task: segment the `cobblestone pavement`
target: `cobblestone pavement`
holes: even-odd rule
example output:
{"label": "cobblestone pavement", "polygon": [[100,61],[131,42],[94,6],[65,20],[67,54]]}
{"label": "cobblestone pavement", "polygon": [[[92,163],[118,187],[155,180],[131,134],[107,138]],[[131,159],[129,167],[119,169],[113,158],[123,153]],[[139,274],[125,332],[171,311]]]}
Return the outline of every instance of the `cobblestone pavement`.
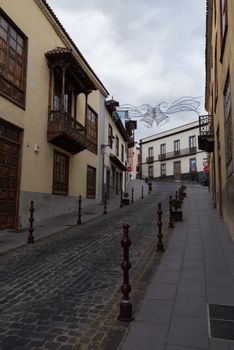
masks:
{"label": "cobblestone pavement", "polygon": [[132,266],[130,273],[130,278],[133,290],[131,294],[134,311],[142,298],[150,276],[151,269],[160,256],[156,251],[157,235],[157,202],[162,201],[162,208],[166,217],[168,213],[168,195],[177,189],[178,185],[171,183],[163,186],[146,198],[135,203],[126,208],[118,210],[78,227],[70,227],[62,232],[40,241],[35,244],[21,248],[0,257],[0,349],[5,350],[23,349],[66,350],[98,349],[113,350],[118,349],[121,340],[127,329],[128,324],[117,321],[121,296],[120,289],[122,282],[122,273],[120,266],[122,259],[122,250],[120,243],[123,234],[122,223],[129,223],[130,227],[129,233],[132,244],[130,251],[130,259]]}

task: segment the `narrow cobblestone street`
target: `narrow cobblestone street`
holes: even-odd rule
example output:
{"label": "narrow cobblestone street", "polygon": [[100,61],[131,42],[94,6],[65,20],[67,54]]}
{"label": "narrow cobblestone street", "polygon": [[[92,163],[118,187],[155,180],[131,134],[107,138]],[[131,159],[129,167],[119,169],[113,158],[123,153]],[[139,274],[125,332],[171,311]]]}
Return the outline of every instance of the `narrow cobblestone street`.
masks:
{"label": "narrow cobblestone street", "polygon": [[[130,279],[132,287],[133,312],[141,300],[149,279],[152,267],[161,256],[156,252],[157,234],[157,203],[161,200],[164,218],[168,216],[168,196],[177,189],[178,184],[170,183],[158,188],[149,196],[129,206],[98,218],[80,227],[69,227],[62,232],[42,240],[34,245],[21,248],[0,257],[0,340],[0,349],[4,350],[23,349],[57,349],[61,350],[84,349],[117,349],[128,326],[117,321],[121,296],[120,289],[122,282],[122,273],[120,266],[122,259],[122,249],[120,245],[123,223],[129,223],[130,227],[129,235],[132,242],[130,250],[130,259],[132,266],[130,273]],[[165,239],[169,236],[165,230]]]}

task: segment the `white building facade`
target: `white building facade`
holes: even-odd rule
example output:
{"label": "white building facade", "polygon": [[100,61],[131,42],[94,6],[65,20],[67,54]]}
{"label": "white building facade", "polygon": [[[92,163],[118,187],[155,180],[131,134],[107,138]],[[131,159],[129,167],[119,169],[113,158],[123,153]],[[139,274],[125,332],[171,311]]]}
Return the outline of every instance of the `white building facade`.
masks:
{"label": "white building facade", "polygon": [[199,122],[197,121],[175,128],[144,138],[140,140],[142,179],[147,178],[151,179],[156,178],[170,178],[176,180],[187,180],[198,181],[204,177],[203,169],[206,161],[207,161],[207,153],[198,149]]}

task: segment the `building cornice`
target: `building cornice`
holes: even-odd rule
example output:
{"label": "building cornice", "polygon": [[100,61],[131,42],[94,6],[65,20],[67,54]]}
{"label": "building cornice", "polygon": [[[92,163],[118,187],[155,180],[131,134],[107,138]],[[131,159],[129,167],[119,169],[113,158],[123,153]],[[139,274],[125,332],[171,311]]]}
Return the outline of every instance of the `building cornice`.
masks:
{"label": "building cornice", "polygon": [[88,74],[90,78],[93,82],[97,89],[101,91],[104,96],[106,97],[110,94],[95,73],[82,54],[61,23],[49,5],[46,0],[34,0],[53,28],[62,41],[66,48],[68,48],[72,49],[75,56],[77,60],[86,73],[87,74]]}

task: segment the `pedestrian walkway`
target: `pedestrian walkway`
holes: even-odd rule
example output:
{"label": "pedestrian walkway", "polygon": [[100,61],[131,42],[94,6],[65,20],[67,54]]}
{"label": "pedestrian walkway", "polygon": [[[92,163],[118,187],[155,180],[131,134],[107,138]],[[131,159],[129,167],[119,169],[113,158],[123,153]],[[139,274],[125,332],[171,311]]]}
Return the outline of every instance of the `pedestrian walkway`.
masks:
{"label": "pedestrian walkway", "polygon": [[184,222],[177,223],[167,248],[159,264],[156,268],[150,285],[143,301],[130,326],[129,331],[122,344],[121,350],[199,350],[203,349],[216,350],[229,350],[234,349],[234,247],[229,235],[226,230],[222,221],[213,206],[207,188],[196,185],[190,185],[187,189],[187,197],[183,203]]}
{"label": "pedestrian walkway", "polygon": [[[72,212],[35,223],[34,228],[34,237],[35,241],[46,237],[52,234],[60,232],[76,225],[78,217],[78,210]],[[8,230],[0,231],[0,254],[1,254],[24,245],[27,243],[28,231],[28,227],[17,230]],[[103,204],[99,202],[94,202],[93,204],[87,203],[84,200],[82,203],[82,209],[81,216],[82,223],[89,221],[99,216],[103,215]],[[148,195],[148,185],[142,180],[130,180],[127,187],[127,191],[129,192],[129,198],[131,202],[131,198],[132,188],[134,188],[134,201],[139,200],[142,194],[142,185],[143,189],[144,196]],[[120,206],[120,195],[119,195],[107,201],[107,212],[110,212],[119,208]],[[34,215],[36,218],[36,207]]]}

